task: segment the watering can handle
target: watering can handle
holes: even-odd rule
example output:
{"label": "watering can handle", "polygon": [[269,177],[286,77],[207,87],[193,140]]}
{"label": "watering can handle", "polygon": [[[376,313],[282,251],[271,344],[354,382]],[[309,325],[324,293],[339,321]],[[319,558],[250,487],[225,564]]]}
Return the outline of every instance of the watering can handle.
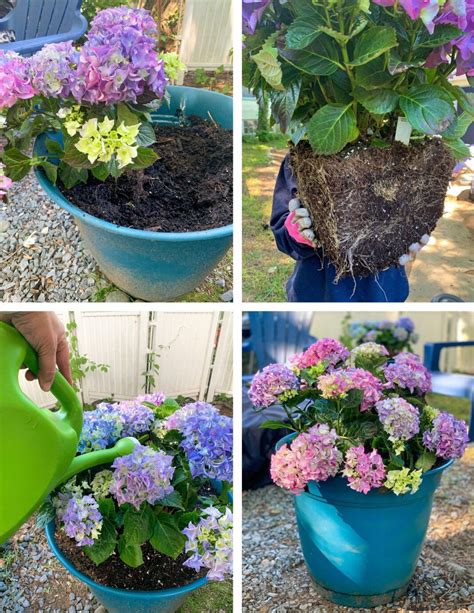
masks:
{"label": "watering can handle", "polygon": [[[3,322],[0,322],[0,358],[3,354],[7,359],[11,356],[13,363],[8,366],[14,367],[17,373],[22,365],[26,365],[36,376],[39,370],[38,355],[22,335],[13,327]],[[74,430],[79,438],[82,428],[83,419],[82,406],[74,390],[67,381],[62,374],[57,371],[55,375],[51,389],[51,392],[61,405],[61,409],[56,415],[61,419],[68,422]]]}

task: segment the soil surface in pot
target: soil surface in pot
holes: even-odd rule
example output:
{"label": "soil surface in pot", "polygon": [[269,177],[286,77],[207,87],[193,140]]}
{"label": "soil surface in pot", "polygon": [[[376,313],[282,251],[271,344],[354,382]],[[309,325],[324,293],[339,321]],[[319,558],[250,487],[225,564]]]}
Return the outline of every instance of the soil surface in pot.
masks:
{"label": "soil surface in pot", "polygon": [[160,158],[150,167],[144,170],[127,172],[116,180],[111,177],[102,183],[91,176],[87,184],[79,184],[68,190],[61,183],[57,186],[67,199],[86,213],[119,226],[159,232],[190,232],[221,227],[232,223],[233,186],[232,181],[233,147],[232,132],[224,129],[212,122],[196,117],[190,117],[186,125],[155,125],[157,142],[152,146]]}
{"label": "soil surface in pot", "polygon": [[335,265],[339,278],[346,276],[365,276],[398,264],[400,256],[407,253],[410,245],[419,241],[424,234],[431,234],[443,212],[445,195],[454,165],[453,157],[438,138],[421,142],[413,142],[409,147],[397,142],[386,148],[370,148],[360,145],[347,149],[336,155],[321,156],[314,153],[308,142],[304,141],[290,149],[290,163],[298,183],[298,196],[309,211],[319,240],[325,254]]}
{"label": "soil surface in pot", "polygon": [[56,543],[63,554],[68,558],[75,568],[100,585],[116,588],[141,591],[153,591],[182,586],[192,583],[206,574],[204,570],[198,573],[181,565],[188,558],[183,554],[174,560],[158,552],[148,543],[142,546],[144,564],[136,568],[131,568],[124,563],[115,552],[104,562],[97,567],[76,544],[74,540],[70,538],[60,530],[56,530],[55,535]]}

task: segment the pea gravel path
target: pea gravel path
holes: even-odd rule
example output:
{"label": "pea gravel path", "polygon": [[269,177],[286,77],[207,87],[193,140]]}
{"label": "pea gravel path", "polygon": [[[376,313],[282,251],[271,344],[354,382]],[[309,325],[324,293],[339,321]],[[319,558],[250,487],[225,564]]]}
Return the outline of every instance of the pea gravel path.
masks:
{"label": "pea gravel path", "polygon": [[[291,496],[273,485],[263,489],[245,492],[243,498],[243,613],[289,613],[295,611],[304,611],[322,613],[339,613],[351,611],[371,611],[364,609],[352,609],[332,604],[321,597],[313,588],[305,568],[296,533]],[[407,597],[394,605],[378,607],[372,611],[400,613],[414,611],[474,613],[474,573],[473,569],[474,551],[473,539],[474,525],[474,445],[470,445],[463,459],[444,473],[441,485],[436,494],[428,534],[414,578],[411,583]]]}
{"label": "pea gravel path", "polygon": [[[42,190],[32,174],[13,186],[8,195],[8,202],[0,202],[0,300],[4,302],[82,302],[95,301],[128,302],[131,298],[113,286],[100,271],[92,257],[83,248],[79,233],[71,216],[51,201]],[[227,302],[232,300],[232,268],[229,254],[198,289],[182,299],[186,301],[220,301]]]}

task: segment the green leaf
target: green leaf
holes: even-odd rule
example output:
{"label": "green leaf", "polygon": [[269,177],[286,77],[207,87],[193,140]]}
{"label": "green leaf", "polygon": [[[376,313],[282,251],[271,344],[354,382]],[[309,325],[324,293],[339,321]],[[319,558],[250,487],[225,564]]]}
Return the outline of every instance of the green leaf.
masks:
{"label": "green leaf", "polygon": [[262,76],[270,86],[277,90],[283,91],[282,78],[282,69],[278,57],[277,49],[266,44],[258,53],[252,56],[252,58],[257,65]]}
{"label": "green leaf", "polygon": [[360,66],[373,60],[392,48],[398,45],[394,28],[382,26],[375,26],[365,30],[356,40],[353,56],[353,58],[349,65],[354,66]]}
{"label": "green leaf", "polygon": [[27,175],[30,169],[32,161],[30,157],[18,150],[13,148],[3,151],[3,161],[6,167],[5,169],[5,173],[13,182],[19,181]]}
{"label": "green leaf", "polygon": [[369,111],[369,112],[380,115],[391,112],[397,107],[399,95],[395,91],[387,89],[366,90],[360,87],[359,87],[354,90],[353,94],[357,101]]}
{"label": "green leaf", "polygon": [[423,85],[412,88],[405,93],[400,94],[400,106],[403,112],[410,123],[415,129],[426,134],[436,135],[444,132],[455,119],[455,110],[448,96],[441,87],[430,85]]}
{"label": "green leaf", "polygon": [[106,164],[102,163],[95,166],[91,169],[91,173],[92,173],[94,177],[101,181],[105,181],[110,175],[109,169],[108,168]]}
{"label": "green leaf", "polygon": [[163,506],[181,509],[179,510],[184,510],[182,498],[178,491],[174,490],[171,494],[168,495],[159,502]]}
{"label": "green leaf", "polygon": [[118,162],[117,158],[115,154],[113,154],[111,158],[106,164],[107,169],[112,177],[117,178],[122,174],[123,170],[118,166]]}
{"label": "green leaf", "polygon": [[109,518],[112,522],[115,518],[116,514],[115,506],[114,502],[112,498],[103,498],[98,501],[99,510],[103,517]]}
{"label": "green leaf", "polygon": [[359,134],[354,113],[351,105],[330,104],[323,107],[316,112],[308,123],[308,139],[314,151],[319,154],[324,155],[328,155],[336,153],[342,150],[347,143],[351,142],[357,138]]}
{"label": "green leaf", "polygon": [[85,546],[83,549],[87,556],[97,565],[101,564],[111,556],[115,549],[117,541],[117,534],[116,529],[112,522],[108,519],[104,518],[100,535],[98,539],[94,541],[94,545],[90,546]]}
{"label": "green leaf", "polygon": [[61,158],[64,154],[64,150],[61,144],[55,140],[48,138],[46,138],[45,143],[46,148],[48,152],[48,153],[52,154],[53,157],[57,158]]}
{"label": "green leaf", "polygon": [[336,40],[341,43],[345,44],[349,41],[351,37],[338,31],[326,26],[320,26],[320,31],[330,37]]}
{"label": "green leaf", "polygon": [[300,94],[301,86],[301,81],[295,81],[289,88],[283,92],[271,92],[270,96],[272,113],[274,119],[280,126],[281,132],[286,132],[290,123],[297,105]]}
{"label": "green leaf", "polygon": [[150,540],[151,545],[158,551],[175,559],[182,553],[186,539],[173,520],[171,516],[165,513],[159,513],[156,521],[152,538]]}
{"label": "green leaf", "polygon": [[424,451],[420,456],[416,462],[416,468],[420,469],[424,472],[428,471],[435,464],[436,460],[436,455],[433,453],[428,451]]}
{"label": "green leaf", "polygon": [[375,89],[387,87],[393,81],[393,77],[386,69],[386,62],[384,57],[379,57],[374,60],[362,66],[356,68],[355,73],[356,83],[366,89]]}
{"label": "green leaf", "polygon": [[87,183],[88,177],[88,170],[84,168],[75,168],[61,161],[59,168],[59,176],[65,187],[69,189],[80,182]]}
{"label": "green leaf", "polygon": [[279,429],[288,429],[290,425],[281,421],[273,420],[268,420],[260,424],[259,428],[264,429],[270,429],[274,430]]}
{"label": "green leaf", "polygon": [[156,416],[160,419],[164,419],[168,417],[181,408],[174,398],[166,398],[164,402],[160,406],[156,406],[150,403],[143,403],[154,411]]}
{"label": "green leaf", "polygon": [[140,545],[132,544],[127,543],[123,535],[118,542],[118,549],[119,555],[122,561],[129,566],[133,568],[136,568],[140,566],[144,563],[142,551]]}
{"label": "green leaf", "polygon": [[132,507],[125,512],[123,519],[123,535],[128,545],[141,545],[150,539],[153,533],[155,517],[149,505],[145,503],[138,511]]}
{"label": "green leaf", "polygon": [[464,112],[460,115],[458,115],[457,120],[456,126],[453,132],[452,137],[453,139],[462,138],[465,134],[472,124],[472,117],[468,112]]}
{"label": "green leaf", "polygon": [[302,51],[292,51],[282,50],[281,55],[287,62],[294,66],[299,70],[311,75],[328,76],[332,74],[342,67],[339,61],[338,49],[335,43],[331,40],[325,37],[321,37],[313,48]]}
{"label": "green leaf", "polygon": [[56,164],[46,161],[42,161],[41,165],[49,181],[54,185],[56,184],[58,172],[58,167]]}
{"label": "green leaf", "polygon": [[398,50],[392,50],[390,54],[388,66],[388,70],[391,75],[396,75],[407,71],[411,68],[421,67],[425,62],[425,58],[419,59],[415,59],[408,61],[401,59]]}
{"label": "green leaf", "polygon": [[197,524],[199,521],[199,512],[196,510],[180,514],[177,519],[178,523],[178,528],[181,530],[187,527],[190,523]]}
{"label": "green leaf", "polygon": [[420,28],[416,37],[414,45],[415,48],[430,49],[441,46],[462,35],[463,33],[460,29],[453,25],[449,24],[441,24],[435,26],[434,32],[430,35],[426,28]]}
{"label": "green leaf", "polygon": [[151,145],[156,142],[156,137],[153,125],[147,122],[140,123],[139,131],[136,140],[137,144],[142,147],[147,147]]}
{"label": "green leaf", "polygon": [[152,165],[160,157],[152,149],[143,147],[138,147],[137,153],[137,157],[134,158],[132,163],[125,168],[129,169],[131,168],[138,169],[143,169],[148,167]]}
{"label": "green leaf", "polygon": [[136,125],[141,123],[140,117],[133,112],[128,106],[127,104],[123,103],[119,103],[117,106],[117,118],[118,124],[124,123],[125,126]]}
{"label": "green leaf", "polygon": [[468,145],[460,138],[455,139],[451,138],[443,138],[443,142],[450,150],[456,160],[460,160],[465,159],[470,157],[470,149]]}
{"label": "green leaf", "polygon": [[317,17],[313,17],[308,20],[304,19],[296,19],[289,27],[286,36],[286,46],[290,49],[303,49],[312,43],[320,34],[321,20]]}

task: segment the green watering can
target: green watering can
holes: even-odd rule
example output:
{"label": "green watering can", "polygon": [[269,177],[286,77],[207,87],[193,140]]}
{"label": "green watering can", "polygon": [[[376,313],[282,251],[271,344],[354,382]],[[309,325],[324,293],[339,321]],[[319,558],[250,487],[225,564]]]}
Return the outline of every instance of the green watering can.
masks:
{"label": "green watering can", "polygon": [[51,391],[61,405],[60,411],[54,412],[38,408],[21,390],[19,384],[19,371],[25,364],[34,374],[38,373],[38,361],[35,352],[19,332],[7,324],[0,322],[0,545],[7,540],[32,514],[54,488],[85,469],[111,462],[117,457],[131,453],[137,442],[134,438],[125,438],[117,442],[113,448],[91,452],[75,457],[83,422],[82,407],[73,389],[58,371],[55,376]]}

